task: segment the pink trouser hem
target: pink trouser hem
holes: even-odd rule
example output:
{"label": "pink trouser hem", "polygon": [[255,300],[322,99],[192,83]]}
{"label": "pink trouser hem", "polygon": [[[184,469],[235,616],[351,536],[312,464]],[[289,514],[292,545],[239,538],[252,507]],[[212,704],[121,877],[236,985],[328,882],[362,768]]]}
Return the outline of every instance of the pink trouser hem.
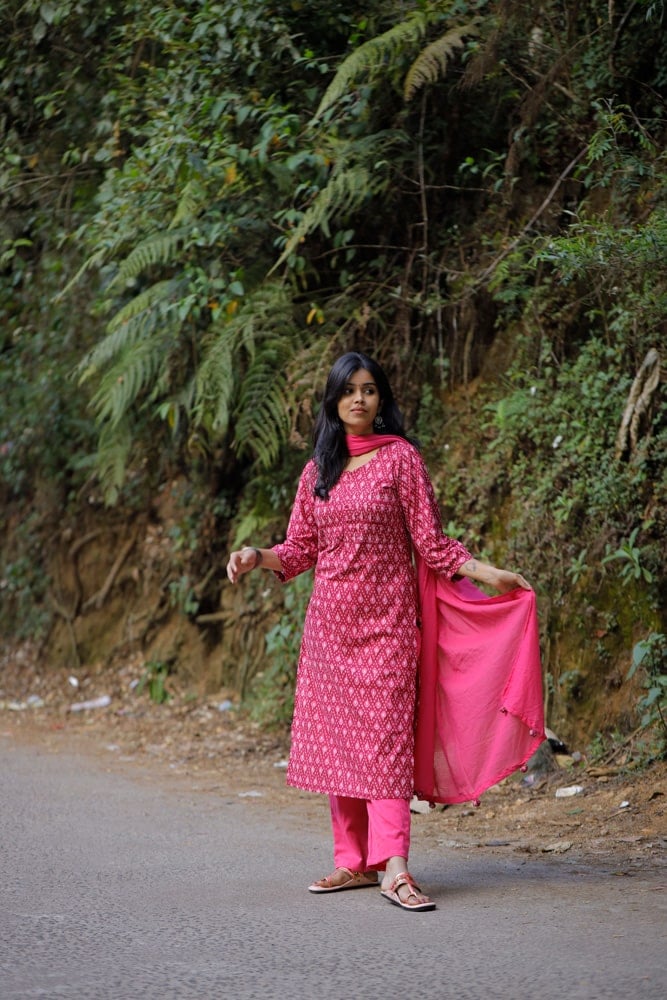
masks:
{"label": "pink trouser hem", "polygon": [[336,867],[345,867],[353,871],[384,870],[388,859],[394,857],[408,858],[410,845],[410,819],[409,800],[397,799],[370,800],[330,795],[330,806],[334,845],[334,863]]}

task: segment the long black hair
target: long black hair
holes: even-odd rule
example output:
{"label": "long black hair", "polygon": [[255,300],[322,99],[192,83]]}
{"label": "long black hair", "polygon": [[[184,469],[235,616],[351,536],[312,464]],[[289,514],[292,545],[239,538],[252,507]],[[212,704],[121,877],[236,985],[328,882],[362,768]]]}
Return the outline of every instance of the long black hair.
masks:
{"label": "long black hair", "polygon": [[378,388],[381,404],[381,415],[383,423],[380,432],[395,435],[406,438],[402,414],[397,405],[386,374],[377,362],[363,353],[349,352],[340,357],[331,368],[326,382],[323,401],[315,422],[313,433],[314,450],[313,457],[318,469],[318,478],[314,488],[314,495],[328,500],[329,492],[338,481],[349,458],[344,427],[337,410],[338,403],[353,374],[360,370],[366,370],[371,374]]}

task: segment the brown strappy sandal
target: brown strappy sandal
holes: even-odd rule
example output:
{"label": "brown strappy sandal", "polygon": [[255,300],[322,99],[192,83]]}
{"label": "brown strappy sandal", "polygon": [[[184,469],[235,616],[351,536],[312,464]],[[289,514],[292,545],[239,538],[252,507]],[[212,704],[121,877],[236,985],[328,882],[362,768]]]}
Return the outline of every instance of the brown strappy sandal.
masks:
{"label": "brown strappy sandal", "polygon": [[[353,871],[341,866],[329,875],[315,882],[308,887],[308,891],[315,893],[327,893],[369,887],[378,886],[378,881],[377,872],[365,872]],[[348,878],[341,883],[334,883],[334,879],[338,872],[343,872],[347,874]]]}
{"label": "brown strappy sandal", "polygon": [[[420,889],[409,872],[403,872],[398,874],[393,880],[388,890],[382,890],[381,895],[388,899],[392,904],[400,907],[405,910],[414,911],[426,911],[436,909],[436,903],[429,901],[410,903],[409,900],[413,895],[416,899],[422,894]],[[409,886],[410,894],[407,901],[402,900],[399,895],[398,890],[403,885]]]}

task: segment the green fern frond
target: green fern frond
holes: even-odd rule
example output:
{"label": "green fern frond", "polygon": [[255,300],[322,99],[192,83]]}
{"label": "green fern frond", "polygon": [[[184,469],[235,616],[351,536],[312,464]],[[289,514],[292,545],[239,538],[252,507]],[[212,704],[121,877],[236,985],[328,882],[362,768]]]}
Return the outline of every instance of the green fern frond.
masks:
{"label": "green fern frond", "polygon": [[219,330],[217,337],[209,348],[195,377],[195,388],[193,414],[196,423],[209,427],[217,432],[224,433],[228,428],[233,397],[238,384],[234,366],[234,355],[229,331]]}
{"label": "green fern frond", "polygon": [[166,303],[175,292],[175,282],[171,280],[164,280],[155,283],[133,298],[114,315],[107,326],[107,332],[112,333],[161,302]]}
{"label": "green fern frond", "polygon": [[236,351],[244,350],[252,358],[257,344],[273,332],[280,330],[285,332],[291,317],[291,297],[285,286],[277,282],[268,282],[260,286],[247,296],[242,308],[228,324]]}
{"label": "green fern frond", "polygon": [[104,373],[91,402],[99,421],[113,428],[119,425],[142,392],[151,386],[164,362],[172,330],[162,324],[153,336],[144,338],[126,347],[116,359],[114,364]]}
{"label": "green fern frond", "polygon": [[120,265],[118,272],[111,283],[110,288],[122,282],[134,279],[149,267],[158,264],[166,264],[178,259],[178,250],[190,232],[189,226],[176,229],[154,233],[139,243],[131,252]]}
{"label": "green fern frond", "polygon": [[281,447],[289,434],[289,419],[285,396],[286,385],[285,368],[290,355],[289,344],[282,340],[273,339],[264,344],[253,360],[243,381],[238,406],[238,418],[235,429],[235,444],[240,456],[249,452],[257,456],[261,464],[268,468],[277,458]]}
{"label": "green fern frond", "polygon": [[123,484],[132,444],[132,436],[127,421],[123,420],[116,424],[113,428],[109,425],[103,427],[99,439],[96,460],[97,470],[101,485],[105,503],[110,506],[116,503],[119,491]]}
{"label": "green fern frond", "polygon": [[261,286],[248,298],[234,325],[235,335],[235,352],[245,351],[250,358],[254,357],[255,351],[268,335],[281,336],[289,340],[293,330],[291,297],[287,288],[279,282],[268,282]]}
{"label": "green fern frond", "polygon": [[405,20],[375,38],[370,39],[355,50],[343,61],[324,94],[315,115],[315,122],[350,89],[361,76],[371,77],[381,70],[386,68],[389,61],[395,58],[397,54],[414,44],[421,41],[425,34],[429,23],[429,11],[418,10],[410,13]]}
{"label": "green fern frond", "polygon": [[123,241],[119,238],[115,240],[98,247],[84,262],[78,270],[56,297],[56,300],[60,300],[68,293],[89,270],[100,267],[113,255]]}
{"label": "green fern frond", "polygon": [[193,415],[196,423],[213,429],[218,433],[225,433],[229,426],[232,410],[236,405],[247,359],[253,360],[267,336],[284,338],[289,344],[293,333],[291,314],[291,301],[287,288],[276,282],[263,285],[246,297],[242,307],[233,318],[221,320],[210,327],[203,350],[203,357],[195,377]]}
{"label": "green fern frond", "polygon": [[[159,383],[156,384],[149,398],[153,402],[158,402],[154,412],[168,425],[173,434],[179,432],[184,425],[183,418],[187,424],[192,412],[194,399],[194,376],[191,376],[181,388],[171,394],[167,394],[161,399],[157,387]],[[200,441],[199,436],[192,436],[191,441]]]}
{"label": "green fern frond", "polygon": [[234,420],[234,443],[239,455],[250,454],[255,456],[263,466],[268,466],[276,459],[283,444],[289,436],[290,414],[287,373],[290,362],[297,350],[297,331],[292,316],[292,302],[288,291],[281,283],[273,282],[260,287],[247,297],[240,312],[234,317],[211,328],[202,362],[196,375],[194,417],[196,422],[212,429],[218,434],[226,432]]}
{"label": "green fern frond", "polygon": [[195,379],[192,375],[179,390],[174,399],[174,404],[177,409],[181,409],[185,412],[189,414],[192,410],[194,404],[195,394]]}
{"label": "green fern frond", "polygon": [[406,76],[404,84],[404,97],[406,102],[411,100],[419,89],[429,83],[434,83],[442,76],[446,74],[448,63],[457,49],[463,48],[466,38],[479,33],[478,25],[474,21],[465,25],[450,29],[447,33],[426,46],[413,63]]}
{"label": "green fern frond", "polygon": [[340,169],[335,172],[326,187],[320,190],[291,234],[281,255],[269,273],[273,273],[294,251],[307,236],[319,228],[328,236],[330,235],[329,224],[334,217],[353,211],[359,207],[369,195],[375,192],[381,185],[379,179],[363,166],[356,166]]}
{"label": "green fern frond", "polygon": [[134,298],[115,315],[107,326],[107,335],[87,353],[77,367],[80,384],[99,374],[100,370],[124,352],[128,350],[139,340],[152,334],[158,325],[163,322],[165,309],[155,308],[161,301],[166,305],[170,297],[174,292],[178,283],[173,281],[163,281],[155,284]]}
{"label": "green fern frond", "polygon": [[186,221],[190,221],[197,217],[207,202],[207,195],[206,190],[199,178],[191,178],[184,186],[173,218],[169,226],[170,231],[176,228]]}

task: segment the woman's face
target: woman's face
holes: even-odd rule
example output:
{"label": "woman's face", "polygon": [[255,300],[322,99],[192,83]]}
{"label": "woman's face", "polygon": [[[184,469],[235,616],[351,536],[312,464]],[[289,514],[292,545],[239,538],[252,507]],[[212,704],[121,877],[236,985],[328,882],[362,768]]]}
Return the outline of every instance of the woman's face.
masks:
{"label": "woman's face", "polygon": [[351,375],[338,401],[337,412],[347,434],[362,435],[373,433],[373,422],[380,409],[381,401],[377,385],[371,374],[363,369],[359,369]]}

